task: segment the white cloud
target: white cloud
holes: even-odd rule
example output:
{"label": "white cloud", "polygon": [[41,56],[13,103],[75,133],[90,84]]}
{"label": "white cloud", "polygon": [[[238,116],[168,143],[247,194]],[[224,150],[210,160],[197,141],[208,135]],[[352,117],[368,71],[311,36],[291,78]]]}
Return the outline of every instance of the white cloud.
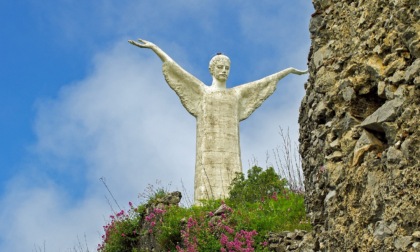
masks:
{"label": "white cloud", "polygon": [[[182,107],[177,97],[164,81],[161,71],[161,65],[158,58],[134,56],[140,50],[125,43],[117,45],[112,51],[96,57],[94,70],[88,78],[64,88],[57,99],[46,102],[40,102],[36,131],[39,139],[33,149],[41,160],[36,169],[45,171],[38,175],[34,173],[21,175],[25,183],[33,183],[31,176],[39,177],[44,176],[43,181],[54,185],[46,185],[42,182],[20,188],[23,183],[11,182],[5,205],[18,207],[14,210],[3,212],[1,232],[6,233],[6,227],[13,226],[15,232],[21,234],[20,246],[28,248],[35,242],[42,243],[42,236],[46,241],[48,250],[56,251],[60,248],[73,247],[76,234],[82,235],[95,225],[98,232],[101,226],[97,218],[110,211],[108,207],[96,202],[105,202],[103,196],[107,192],[99,181],[99,177],[105,177],[108,185],[121,205],[136,199],[138,193],[143,191],[147,185],[159,179],[163,185],[173,182],[173,189],[181,189],[181,178],[187,188],[192,188],[193,180],[195,141],[195,120]],[[75,185],[55,185],[55,177],[48,177],[47,173],[53,173],[60,176],[67,176],[86,181],[85,189],[70,188]],[[81,190],[83,197],[76,200],[66,199],[66,194],[73,190]],[[9,237],[3,241],[5,247],[12,246],[17,240]],[[76,227],[71,227],[71,223],[81,223]],[[87,237],[95,242],[98,237]],[[70,200],[77,205],[68,205]],[[14,201],[23,202],[16,206]],[[56,239],[63,244],[55,244]],[[38,235],[32,236],[33,231]]]}
{"label": "white cloud", "polygon": [[[33,188],[29,190],[14,188],[13,194],[2,200],[2,223],[1,230],[3,239],[0,248],[4,251],[43,251],[44,243],[47,251],[70,251],[76,244],[78,234],[81,241],[84,242],[84,235],[92,241],[97,240],[98,232],[104,221],[103,210],[107,207],[105,202],[100,198],[90,196],[77,202],[75,205],[71,205],[66,197],[67,193],[60,190],[58,186],[50,185],[46,185],[41,188]],[[95,244],[89,244],[94,248]]]}

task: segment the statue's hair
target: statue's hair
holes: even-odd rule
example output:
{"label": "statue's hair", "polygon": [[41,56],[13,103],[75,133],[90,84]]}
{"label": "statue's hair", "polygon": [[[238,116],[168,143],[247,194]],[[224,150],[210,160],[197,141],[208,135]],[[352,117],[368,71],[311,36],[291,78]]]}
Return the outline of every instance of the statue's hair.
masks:
{"label": "statue's hair", "polygon": [[219,62],[223,60],[227,60],[229,63],[230,65],[230,60],[227,56],[222,54],[223,53],[217,53],[217,55],[216,55],[210,60],[209,65],[209,69],[212,74],[213,67]]}

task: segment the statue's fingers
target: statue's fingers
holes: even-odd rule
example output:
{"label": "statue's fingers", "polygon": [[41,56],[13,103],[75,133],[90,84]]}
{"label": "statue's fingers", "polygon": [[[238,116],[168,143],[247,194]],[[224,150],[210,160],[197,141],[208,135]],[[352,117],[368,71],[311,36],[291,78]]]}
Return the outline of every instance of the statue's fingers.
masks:
{"label": "statue's fingers", "polygon": [[128,41],[128,42],[133,45],[137,45],[136,46],[138,45],[135,41],[131,40]]}
{"label": "statue's fingers", "polygon": [[144,46],[144,45],[132,40],[127,41],[131,44],[136,46],[139,47],[143,48]]}
{"label": "statue's fingers", "polygon": [[298,73],[299,74],[304,74],[308,73],[308,70],[303,70],[295,69]]}

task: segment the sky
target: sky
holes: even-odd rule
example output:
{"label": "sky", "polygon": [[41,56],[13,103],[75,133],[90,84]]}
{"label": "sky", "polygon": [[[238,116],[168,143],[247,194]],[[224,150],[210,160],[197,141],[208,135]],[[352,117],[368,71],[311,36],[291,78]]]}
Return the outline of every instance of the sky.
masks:
{"label": "sky", "polygon": [[[0,251],[74,251],[80,242],[91,251],[95,251],[109,217],[118,207],[108,192],[105,183],[120,207],[128,209],[128,202],[141,203],[139,196],[151,185],[172,191],[179,190],[184,194],[183,205],[192,199],[195,157],[195,119],[182,106],[178,98],[165,82],[158,57],[149,50],[132,46],[126,40],[141,38],[151,41],[159,46],[186,70],[207,84],[212,83],[207,62],[219,51],[231,58],[231,71],[227,86],[231,87],[258,79],[288,67],[306,69],[310,43],[308,27],[313,7],[309,0],[280,1],[270,0],[249,1],[191,0],[95,0],[76,1],[68,0],[18,0],[0,2],[0,67],[0,208]],[[303,88],[308,76],[289,75],[280,81],[276,92],[246,120],[240,123],[242,159],[244,173],[253,163],[264,167],[275,164],[271,151],[281,145],[279,127],[289,131],[292,142],[298,143],[298,115],[300,102],[305,92]]]}

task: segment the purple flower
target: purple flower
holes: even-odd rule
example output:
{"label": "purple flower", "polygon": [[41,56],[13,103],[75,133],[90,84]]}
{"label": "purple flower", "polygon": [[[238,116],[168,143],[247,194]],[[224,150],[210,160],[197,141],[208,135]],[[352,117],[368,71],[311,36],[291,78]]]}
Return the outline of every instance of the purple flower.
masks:
{"label": "purple flower", "polygon": [[228,237],[224,234],[223,233],[221,234],[220,243],[223,245],[221,246],[225,246],[227,245],[229,241]]}
{"label": "purple flower", "polygon": [[229,234],[233,234],[234,232],[233,228],[232,228],[228,226],[224,226],[224,228]]}

